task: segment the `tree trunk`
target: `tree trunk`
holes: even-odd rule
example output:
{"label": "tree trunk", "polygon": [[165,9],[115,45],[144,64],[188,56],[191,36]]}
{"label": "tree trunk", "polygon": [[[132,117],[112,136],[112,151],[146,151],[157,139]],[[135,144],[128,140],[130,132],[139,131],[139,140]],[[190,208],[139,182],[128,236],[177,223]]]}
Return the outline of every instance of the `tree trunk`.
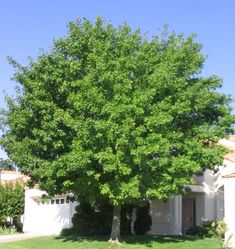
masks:
{"label": "tree trunk", "polygon": [[121,206],[114,206],[113,209],[113,218],[112,223],[111,238],[110,236],[109,242],[120,244],[120,222],[121,210]]}

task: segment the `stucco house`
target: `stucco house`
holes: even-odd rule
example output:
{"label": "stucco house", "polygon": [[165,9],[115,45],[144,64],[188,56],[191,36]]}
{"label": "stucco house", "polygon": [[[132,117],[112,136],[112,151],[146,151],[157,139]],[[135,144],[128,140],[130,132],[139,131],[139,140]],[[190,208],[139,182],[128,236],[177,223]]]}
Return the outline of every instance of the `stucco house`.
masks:
{"label": "stucco house", "polygon": [[[219,171],[215,174],[211,171],[207,170],[202,176],[196,178],[196,184],[189,186],[192,190],[189,194],[182,196],[181,195],[171,196],[167,201],[155,200],[150,201],[150,214],[152,218],[152,227],[148,234],[163,234],[176,235],[184,233],[188,228],[196,225],[200,226],[204,220],[215,220],[224,218],[229,227],[225,238],[230,238],[232,234],[235,234],[235,217],[233,213],[235,209],[235,196],[233,192],[235,189],[235,135],[226,140],[224,139],[219,142],[230,150],[224,159],[224,165],[219,167]],[[70,202],[66,195],[57,196],[43,204],[41,200],[42,195],[46,193],[38,189],[25,189],[25,209],[23,227],[23,231],[29,233],[52,234],[59,234],[62,228],[72,227],[71,219],[75,211],[76,202]],[[235,246],[235,240],[232,236],[231,243]]]}
{"label": "stucco house", "polygon": [[[25,207],[24,214],[22,218],[23,226],[23,230],[25,233],[42,234],[60,234],[61,230],[67,227],[72,227],[71,219],[75,211],[75,207],[77,203],[68,201],[67,196],[56,196],[48,202],[44,203],[41,200],[42,195],[46,193],[36,188],[30,189],[25,187]],[[7,170],[0,170],[0,184],[5,184],[9,182],[18,182],[16,181],[27,182],[29,179],[29,177],[22,174],[20,172]]]}
{"label": "stucco house", "polygon": [[[209,170],[202,176],[197,178],[197,184],[190,186],[192,192],[184,196],[179,195],[171,196],[167,201],[155,200],[150,201],[150,214],[152,218],[152,227],[148,234],[165,234],[174,235],[181,234],[190,227],[197,225],[201,225],[204,220],[209,220],[222,219],[224,216],[224,203],[223,199],[224,192],[222,183],[218,184],[217,181],[223,181],[222,176],[213,175]],[[66,195],[56,196],[50,200],[44,203],[41,199],[42,195],[47,193],[35,188],[34,189],[25,189],[25,209],[24,216],[23,231],[28,233],[51,234],[59,234],[62,228],[72,227],[71,219],[75,211],[76,202],[69,201]]]}
{"label": "stucco house", "polygon": [[220,144],[229,149],[229,153],[224,158],[224,165],[219,167],[219,171],[215,174],[211,171],[207,170],[203,176],[195,177],[197,184],[189,186],[192,190],[189,194],[182,196],[172,196],[165,202],[158,200],[151,201],[151,206],[150,213],[152,217],[152,227],[149,233],[152,234],[170,234],[174,235],[184,233],[188,228],[201,225],[203,221],[212,220],[218,220],[225,219],[229,230],[227,234],[227,237],[233,233],[235,237],[235,218],[234,214],[235,206],[235,197],[234,193],[235,187],[235,136],[230,136],[229,139],[220,140]]}
{"label": "stucco house", "polygon": [[[15,184],[16,182],[25,183],[29,180],[29,177],[21,174],[20,172],[8,170],[4,170],[0,169],[0,184],[4,185],[10,182],[11,183]],[[12,221],[12,218],[8,217],[7,218],[7,222]],[[23,215],[21,218],[21,222],[23,222]]]}
{"label": "stucco house", "polygon": [[20,181],[26,182],[29,178],[30,177],[21,174],[20,172],[8,170],[0,170],[0,183],[3,184],[7,182],[11,182]]}

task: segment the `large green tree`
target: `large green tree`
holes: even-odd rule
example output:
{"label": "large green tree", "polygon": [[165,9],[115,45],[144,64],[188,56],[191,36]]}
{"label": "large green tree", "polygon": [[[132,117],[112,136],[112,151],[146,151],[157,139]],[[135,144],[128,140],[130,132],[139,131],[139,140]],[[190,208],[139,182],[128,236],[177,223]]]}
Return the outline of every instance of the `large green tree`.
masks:
{"label": "large green tree", "polygon": [[217,144],[218,140],[231,132],[234,119],[231,115],[230,98],[216,91],[222,85],[222,80],[216,76],[204,78],[200,74],[205,58],[201,53],[201,45],[194,41],[194,35],[187,37],[173,33],[164,36],[149,38],[137,30],[133,30],[125,24],[116,28],[110,23],[106,24],[99,17],[94,24],[87,20],[68,23],[68,34],[65,38],[55,40],[49,52],[44,52],[35,60],[30,61],[28,66],[22,66],[10,58],[11,63],[16,67],[15,80],[20,84],[22,92],[15,100],[8,99],[8,110],[5,117],[7,126],[1,141],[13,162],[24,172],[30,172],[32,181],[36,182],[51,195],[60,193],[73,192],[77,198],[84,198],[91,203],[103,198],[108,200],[114,207],[113,223],[111,240],[118,241],[120,234],[120,209],[123,204],[141,202],[147,199],[156,198],[164,199],[173,194],[182,193],[186,185],[193,183],[192,175],[207,169],[212,169],[221,163],[224,150]]}

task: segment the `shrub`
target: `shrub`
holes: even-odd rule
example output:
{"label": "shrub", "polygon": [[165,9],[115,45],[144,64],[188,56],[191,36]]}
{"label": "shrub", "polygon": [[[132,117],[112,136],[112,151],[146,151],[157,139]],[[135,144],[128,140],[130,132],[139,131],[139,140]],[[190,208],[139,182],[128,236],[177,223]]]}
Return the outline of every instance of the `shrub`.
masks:
{"label": "shrub", "polygon": [[136,234],[138,235],[142,235],[144,234],[151,229],[152,222],[151,217],[149,214],[149,209],[150,207],[149,202],[146,202],[144,206],[140,207],[136,207],[136,219],[134,223],[134,229]]}
{"label": "shrub", "polygon": [[227,229],[227,227],[226,223],[222,220],[216,220],[214,221],[207,221],[203,222],[202,226],[197,226],[189,228],[186,232],[186,235],[195,235],[200,236],[211,237],[224,238],[225,233]]}
{"label": "shrub", "polygon": [[121,228],[120,226],[121,233],[122,235],[126,235],[131,234],[131,229],[132,215],[134,207],[133,205],[129,205],[125,204],[127,205],[123,205],[121,211]]}
{"label": "shrub", "polygon": [[5,226],[0,226],[0,235],[4,235],[11,234],[15,233],[17,231],[15,227],[13,226],[9,227]]}
{"label": "shrub", "polygon": [[202,236],[202,237],[207,235],[207,229],[203,227],[197,226],[195,226],[190,228],[186,231],[186,235],[190,235],[195,236],[193,235],[198,236]]}
{"label": "shrub", "polygon": [[225,220],[217,220],[215,223],[215,227],[214,231],[217,236],[223,238],[225,237],[225,234],[227,230],[227,224],[223,221]]}
{"label": "shrub", "polygon": [[17,232],[22,230],[22,225],[20,221],[20,216],[23,214],[24,210],[24,185],[22,182],[18,182],[14,183],[10,182],[5,184],[0,184],[0,221],[5,221],[8,216],[13,222],[10,224],[15,226],[17,228]]}
{"label": "shrub", "polygon": [[73,217],[72,221],[74,228],[75,233],[81,235],[104,235],[109,234],[111,229],[112,213],[112,206],[110,205],[106,202],[100,203],[102,204],[97,204],[94,206],[84,201],[81,201],[79,205],[76,208],[76,212]]}
{"label": "shrub", "polygon": [[97,204],[97,205],[93,207],[94,213],[94,219],[91,225],[92,225],[93,229],[93,234],[96,235],[107,235],[110,233],[111,229],[112,216],[113,208],[111,205],[106,202],[101,203],[103,204]]}
{"label": "shrub", "polygon": [[[81,235],[107,235],[111,232],[112,223],[113,207],[105,201],[102,202],[93,206],[85,201],[81,201],[79,205],[75,207],[76,212],[73,217],[72,220],[74,231],[74,233]],[[140,207],[136,206],[136,219],[134,225],[135,233],[140,235],[145,233],[150,229],[152,224],[151,217],[149,214],[149,202],[146,202],[144,206]],[[121,213],[121,227],[120,227],[122,235],[126,235],[131,234],[131,229],[132,215],[134,207],[133,205],[126,205],[128,204],[122,206]]]}
{"label": "shrub", "polygon": [[[72,221],[75,233],[81,235],[107,235],[111,232],[112,223],[113,207],[105,201],[102,202],[93,206],[85,201],[81,201],[79,205],[75,208],[76,212],[73,216]],[[132,205],[123,205],[121,212],[121,234],[131,234],[131,226],[133,207]]]}
{"label": "shrub", "polygon": [[90,235],[93,233],[92,229],[92,223],[94,220],[94,211],[89,203],[82,201],[75,208],[76,212],[73,217],[72,220],[73,225],[75,233],[79,234],[80,235]]}
{"label": "shrub", "polygon": [[215,237],[224,238],[227,227],[226,223],[222,220],[216,220],[214,221],[205,221],[202,226],[207,230],[207,236],[211,237]]}
{"label": "shrub", "polygon": [[63,228],[60,234],[62,236],[69,236],[74,234],[74,228],[72,227],[70,228]]}

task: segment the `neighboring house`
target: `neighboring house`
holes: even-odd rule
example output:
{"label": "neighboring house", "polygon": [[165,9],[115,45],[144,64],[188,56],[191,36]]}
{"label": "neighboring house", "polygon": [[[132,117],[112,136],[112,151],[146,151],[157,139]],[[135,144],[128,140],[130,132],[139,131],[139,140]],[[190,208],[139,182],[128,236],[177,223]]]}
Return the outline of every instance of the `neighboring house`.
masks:
{"label": "neighboring house", "polygon": [[[223,219],[224,217],[229,229],[227,237],[231,234],[235,234],[235,216],[232,214],[235,209],[235,196],[233,192],[235,188],[235,136],[231,136],[228,140],[222,140],[219,142],[231,151],[224,157],[224,166],[220,166],[218,173],[215,174],[211,171],[207,170],[204,175],[196,178],[197,184],[189,186],[192,192],[183,196],[180,195],[172,196],[166,201],[156,200],[152,200],[150,204],[150,214],[152,218],[152,227],[148,234],[168,234],[175,235],[184,233],[189,228],[196,225],[201,226],[203,221],[210,220]],[[76,202],[70,202],[65,195],[60,196],[56,196],[52,199],[44,203],[40,199],[45,192],[35,189],[25,189],[25,205],[24,224],[23,228],[24,232],[47,234],[59,234],[62,228],[71,227],[71,219],[75,211]]]}
{"label": "neighboring house", "polygon": [[[7,170],[0,170],[0,184],[4,185],[8,183],[12,183],[15,184],[17,182],[24,183],[28,181],[29,177],[21,174],[20,172]],[[12,218],[8,217],[7,216],[7,221],[12,221]],[[21,216],[21,222],[23,222],[23,216]]]}
{"label": "neighboring house", "polygon": [[[66,196],[56,196],[51,200],[44,203],[41,200],[42,195],[46,193],[35,188],[31,189],[25,188],[25,207],[23,219],[23,231],[28,233],[49,234],[59,234],[62,229],[67,227],[71,227],[71,219],[75,211],[75,206],[78,204],[69,201]],[[0,184],[4,184],[10,182],[14,182],[21,181],[26,182],[30,177],[23,175],[19,172],[15,171],[4,170],[0,170]]]}
{"label": "neighboring house", "polygon": [[30,178],[26,176],[21,174],[20,172],[7,170],[0,170],[0,183],[3,184],[8,182],[12,182],[21,181],[25,182]]}

